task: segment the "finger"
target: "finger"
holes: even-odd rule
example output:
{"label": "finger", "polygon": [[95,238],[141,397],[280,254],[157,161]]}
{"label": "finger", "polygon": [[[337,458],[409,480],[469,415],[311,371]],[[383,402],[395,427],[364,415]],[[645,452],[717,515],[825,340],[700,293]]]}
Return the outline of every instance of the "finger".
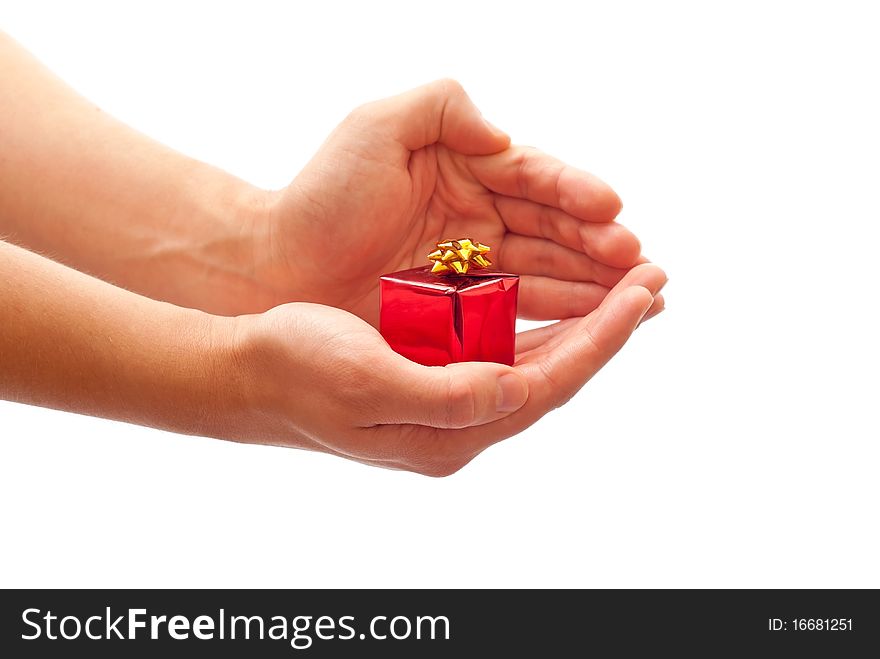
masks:
{"label": "finger", "polygon": [[567,401],[623,346],[653,302],[653,297],[647,288],[640,286],[630,286],[610,296],[595,313],[570,326],[558,336],[565,339],[551,351],[542,351],[541,359],[516,366],[528,377],[530,391],[529,401],[517,412],[495,422],[476,428],[453,431],[463,451],[482,448],[522,431],[547,413]]}
{"label": "finger", "polygon": [[453,80],[444,79],[427,84],[393,97],[367,104],[355,112],[355,117],[361,117],[385,130],[408,150],[414,151],[428,145],[440,142],[463,154],[472,155],[495,153],[509,146],[509,136],[485,120],[459,83]]}
{"label": "finger", "polygon": [[559,319],[583,316],[596,309],[608,293],[610,288],[591,282],[573,282],[538,276],[524,275],[520,279],[518,298],[518,316],[525,319],[540,320]]}
{"label": "finger", "polygon": [[516,353],[518,358],[527,353],[544,345],[549,341],[574,325],[582,321],[583,317],[574,317],[564,319],[546,326],[518,333],[516,336]]}
{"label": "finger", "polygon": [[655,296],[654,303],[642,320],[643,323],[659,314],[665,310],[665,300],[662,293],[659,293]]}
{"label": "finger", "polygon": [[[599,313],[611,298],[628,288],[639,286],[646,288],[656,299],[667,280],[666,274],[655,265],[645,264],[636,267],[629,271],[626,275],[609,293],[596,312],[580,320],[581,328]],[[566,331],[558,331],[547,337],[542,345],[535,346],[533,350],[545,354],[564,344],[570,337],[580,335],[581,329],[577,326],[569,326]],[[518,363],[524,363],[530,355],[518,355]],[[654,306],[656,300],[644,315],[646,315]]]}
{"label": "finger", "polygon": [[543,346],[548,349],[536,360],[520,367],[530,380],[530,402],[518,413],[521,420],[530,423],[544,413],[568,400],[621,348],[654,303],[654,294],[665,281],[665,274],[655,266],[645,265],[635,269],[640,271],[613,289],[596,311],[552,337]]}
{"label": "finger", "polygon": [[650,290],[640,285],[627,287],[610,294],[599,308],[565,333],[558,336],[556,345],[533,364],[527,377],[538,384],[538,393],[531,414],[543,413],[566,402],[616,354],[636,328],[653,303],[653,296]]}
{"label": "finger", "polygon": [[[632,269],[627,275],[609,294],[598,309],[588,316],[575,322],[560,323],[556,333],[540,350],[540,357],[517,365],[516,369],[525,375],[529,384],[528,400],[519,410],[499,420],[481,426],[454,430],[437,431],[439,436],[454,444],[459,454],[473,455],[494,443],[522,431],[548,412],[570,399],[625,343],[652,305],[655,296],[666,281],[666,274],[659,268],[651,264],[644,264]],[[551,344],[551,349],[545,350],[547,344]]]}
{"label": "finger", "polygon": [[[590,311],[577,315],[581,317],[569,317],[552,324],[518,333],[516,337],[516,353],[518,361],[532,351],[538,349],[546,349],[553,346],[555,341],[560,334],[576,323],[581,321]],[[665,300],[662,293],[657,293],[651,306],[641,321],[646,321],[661,313],[665,308]],[[601,300],[595,306],[600,306]]]}
{"label": "finger", "polygon": [[627,273],[626,269],[614,268],[598,261],[582,253],[543,239],[526,237],[515,234],[506,234],[496,253],[499,267],[507,271],[573,281],[591,281],[610,288],[616,284]]}
{"label": "finger", "polygon": [[441,367],[424,367],[395,354],[393,359],[381,369],[385,382],[383,399],[377,402],[378,411],[376,421],[380,424],[413,424],[442,428],[459,428],[491,422],[509,414],[520,408],[528,398],[528,386],[524,376],[510,366],[487,362],[463,362]]}
{"label": "finger", "polygon": [[641,244],[634,234],[624,227],[614,222],[602,223],[585,222],[557,208],[502,195],[496,195],[495,207],[509,231],[522,235],[547,239],[577,251],[582,251],[598,261],[614,267],[628,268],[636,264],[641,252]]}
{"label": "finger", "polygon": [[591,174],[572,167],[535,149],[516,146],[494,154],[468,158],[467,164],[470,171],[485,187],[499,194],[528,200],[560,209],[579,219],[594,222],[609,222],[617,216],[621,208],[620,199],[610,186]]}

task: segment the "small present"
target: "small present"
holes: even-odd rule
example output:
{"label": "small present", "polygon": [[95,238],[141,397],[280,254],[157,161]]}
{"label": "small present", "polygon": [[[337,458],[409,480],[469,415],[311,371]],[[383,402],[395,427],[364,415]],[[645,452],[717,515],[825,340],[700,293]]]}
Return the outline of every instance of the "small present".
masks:
{"label": "small present", "polygon": [[513,365],[515,353],[515,327],[519,276],[489,271],[488,247],[470,239],[440,241],[437,250],[428,256],[434,265],[406,270],[382,276],[380,280],[380,332],[395,352],[426,366],[439,366],[461,361],[489,361]]}

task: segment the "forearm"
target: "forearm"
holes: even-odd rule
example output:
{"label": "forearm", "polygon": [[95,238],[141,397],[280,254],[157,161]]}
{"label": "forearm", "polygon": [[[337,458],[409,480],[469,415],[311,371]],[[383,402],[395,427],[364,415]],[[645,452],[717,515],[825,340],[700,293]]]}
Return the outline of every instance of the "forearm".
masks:
{"label": "forearm", "polygon": [[152,300],[118,288],[0,240],[0,398],[142,424],[185,433],[220,436],[227,416],[236,406],[235,374],[229,371],[224,328],[235,321],[211,316],[202,312]]}
{"label": "forearm", "polygon": [[7,36],[0,33],[0,162],[0,232],[13,242],[50,255],[76,268],[151,297],[223,314],[238,314],[237,301],[249,300],[249,308],[270,306],[275,300],[255,283],[252,242],[261,240],[266,225],[260,221],[266,193],[220,170],[172,151],[113,119],[65,85]]}

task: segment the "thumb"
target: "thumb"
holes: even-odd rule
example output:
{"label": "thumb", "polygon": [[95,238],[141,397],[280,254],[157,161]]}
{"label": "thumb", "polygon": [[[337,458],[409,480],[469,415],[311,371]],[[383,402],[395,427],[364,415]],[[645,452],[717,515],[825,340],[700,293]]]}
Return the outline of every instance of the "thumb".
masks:
{"label": "thumb", "polygon": [[443,79],[419,87],[399,95],[368,104],[364,108],[369,114],[371,119],[388,130],[395,140],[411,151],[439,142],[462,154],[471,155],[485,155],[497,153],[510,145],[510,139],[508,135],[485,120],[459,83],[449,79]]}
{"label": "thumb", "polygon": [[401,358],[400,368],[386,371],[385,375],[391,378],[382,401],[380,415],[383,423],[414,424],[439,428],[460,428],[488,423],[505,417],[524,405],[528,397],[528,383],[524,376],[512,367],[490,362],[468,362],[452,364],[444,367],[425,367]]}

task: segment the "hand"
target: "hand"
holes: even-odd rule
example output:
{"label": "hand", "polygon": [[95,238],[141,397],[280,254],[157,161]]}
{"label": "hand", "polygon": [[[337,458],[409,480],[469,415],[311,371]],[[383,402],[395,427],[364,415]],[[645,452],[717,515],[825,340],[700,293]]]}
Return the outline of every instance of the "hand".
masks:
{"label": "hand", "polygon": [[[582,316],[596,308],[627,270],[640,261],[640,243],[632,233],[614,222],[621,203],[611,188],[596,178],[530,148],[510,147],[508,136],[485,121],[457,82],[443,80],[357,109],[338,127],[295,181],[270,201],[259,244],[254,246],[256,279],[273,294],[253,300],[317,302],[345,309],[375,325],[378,317],[378,277],[382,274],[423,264],[437,239],[471,237],[492,246],[491,258],[500,269],[522,275],[519,309],[524,318],[552,319]],[[662,296],[650,313],[662,309]]]}
{"label": "hand", "polygon": [[260,315],[215,319],[225,328],[231,359],[224,382],[236,382],[243,393],[236,404],[221,405],[229,417],[220,424],[220,437],[322,451],[368,464],[442,477],[458,470],[488,446],[517,433],[569,399],[622,346],[656,300],[666,277],[660,269],[647,263],[630,270],[589,316],[524,333],[518,339],[517,366],[471,362],[439,367],[422,367],[393,352],[374,328],[348,312],[326,306],[304,303],[285,304]]}

